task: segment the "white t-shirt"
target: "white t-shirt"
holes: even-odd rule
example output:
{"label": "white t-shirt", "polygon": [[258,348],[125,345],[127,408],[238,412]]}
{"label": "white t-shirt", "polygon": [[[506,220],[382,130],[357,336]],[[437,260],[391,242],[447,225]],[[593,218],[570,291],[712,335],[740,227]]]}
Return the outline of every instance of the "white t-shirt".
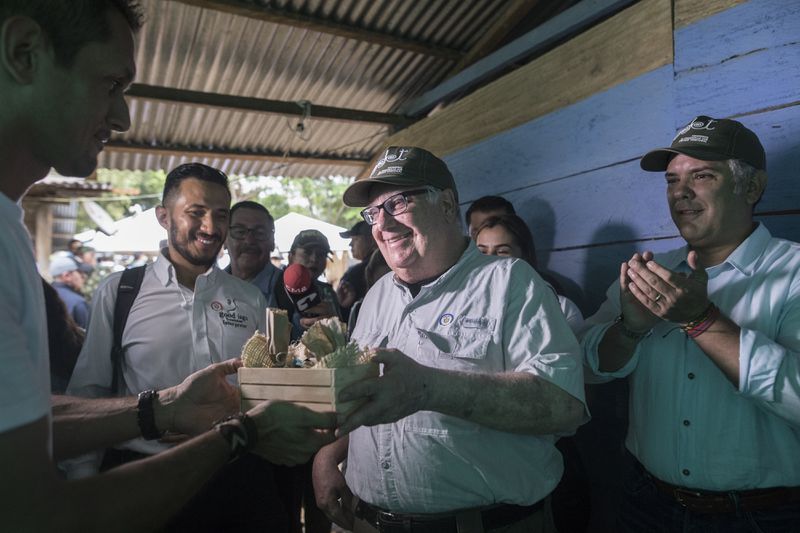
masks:
{"label": "white t-shirt", "polygon": [[48,340],[44,300],[41,282],[36,266],[30,237],[22,222],[23,214],[22,208],[0,192],[0,220],[3,230],[0,234],[0,254],[3,269],[0,278],[0,433],[28,424],[51,414]]}

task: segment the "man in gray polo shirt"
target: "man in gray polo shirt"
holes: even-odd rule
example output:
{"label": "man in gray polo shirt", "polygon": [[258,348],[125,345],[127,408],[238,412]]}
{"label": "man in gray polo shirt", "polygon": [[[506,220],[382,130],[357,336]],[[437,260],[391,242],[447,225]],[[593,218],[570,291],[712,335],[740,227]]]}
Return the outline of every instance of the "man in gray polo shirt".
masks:
{"label": "man in gray polo shirt", "polygon": [[[343,196],[349,206],[368,206],[361,212],[394,275],[381,278],[367,294],[352,338],[362,346],[377,348],[376,361],[383,363],[383,376],[353,385],[340,393],[340,400],[361,398],[367,401],[340,425],[341,434],[353,433],[320,451],[315,461],[314,480],[318,503],[334,520],[345,526],[353,526],[351,490],[361,501],[354,508],[359,527],[366,524],[384,531],[402,531],[409,523],[413,531],[518,531],[552,531],[552,522],[542,503],[561,478],[563,463],[554,445],[556,435],[573,432],[587,417],[578,344],[562,314],[552,289],[523,261],[482,255],[462,231],[455,183],[445,163],[421,148],[389,147],[368,178],[352,185]],[[347,455],[346,483],[336,466]]]}

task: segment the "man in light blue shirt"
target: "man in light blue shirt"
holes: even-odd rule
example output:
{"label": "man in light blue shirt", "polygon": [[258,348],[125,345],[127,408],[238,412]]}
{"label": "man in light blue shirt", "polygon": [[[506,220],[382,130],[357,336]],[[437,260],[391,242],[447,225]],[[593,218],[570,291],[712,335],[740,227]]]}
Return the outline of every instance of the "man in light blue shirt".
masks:
{"label": "man in light blue shirt", "polygon": [[[562,314],[554,292],[528,264],[522,260],[482,255],[461,228],[456,185],[444,162],[425,150],[414,147],[389,147],[368,178],[351,185],[343,196],[347,205],[365,207],[362,214],[391,270],[367,292],[352,338],[363,347],[377,348],[376,361],[383,364],[382,377],[359,382],[340,392],[339,400],[363,398],[367,402],[340,424],[340,432],[352,434],[318,453],[313,468],[318,505],[345,527],[368,525],[382,532],[419,531],[446,532],[548,532],[554,530],[545,501],[563,474],[563,461],[555,447],[556,435],[572,433],[586,418],[579,346]],[[362,500],[355,508],[356,523],[349,512],[352,493]],[[336,468],[347,452],[346,479]]]}
{"label": "man in light blue shirt", "polygon": [[800,245],[772,237],[767,229],[753,220],[753,209],[766,188],[766,154],[756,135],[737,121],[698,116],[677,134],[670,147],[648,152],[640,162],[645,171],[666,171],[667,199],[671,215],[687,246],[665,254],[637,253],[621,265],[619,279],[609,288],[607,301],[587,323],[591,325],[582,338],[587,366],[602,379],[629,377],[631,391],[630,422],[626,444],[637,463],[624,497],[617,530],[628,531],[694,531],[761,531],[749,528],[758,523],[765,531],[794,531],[800,521],[800,292]]}

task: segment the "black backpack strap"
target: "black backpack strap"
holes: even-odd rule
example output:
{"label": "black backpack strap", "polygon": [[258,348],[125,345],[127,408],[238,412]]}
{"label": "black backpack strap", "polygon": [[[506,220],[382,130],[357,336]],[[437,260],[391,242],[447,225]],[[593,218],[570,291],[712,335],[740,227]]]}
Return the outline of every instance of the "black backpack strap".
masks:
{"label": "black backpack strap", "polygon": [[146,265],[126,269],[123,273],[118,287],[114,310],[113,325],[113,341],[111,353],[112,371],[112,382],[111,386],[112,394],[119,395],[120,387],[122,364],[124,352],[121,345],[122,337],[132,305],[139,292],[143,279]]}

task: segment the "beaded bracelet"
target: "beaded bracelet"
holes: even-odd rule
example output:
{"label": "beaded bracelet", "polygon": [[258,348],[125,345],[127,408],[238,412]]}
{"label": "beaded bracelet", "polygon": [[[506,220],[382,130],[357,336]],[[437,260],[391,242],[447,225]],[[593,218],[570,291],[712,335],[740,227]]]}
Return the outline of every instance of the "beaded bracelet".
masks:
{"label": "beaded bracelet", "polygon": [[230,447],[231,461],[235,459],[254,448],[258,440],[258,431],[255,422],[245,414],[239,412],[238,414],[229,416],[215,423],[214,427],[228,443]]}
{"label": "beaded bracelet", "polygon": [[689,338],[695,338],[697,337],[709,329],[712,324],[717,320],[720,314],[719,310],[713,302],[703,311],[703,312],[694,319],[681,326],[683,330]]}

